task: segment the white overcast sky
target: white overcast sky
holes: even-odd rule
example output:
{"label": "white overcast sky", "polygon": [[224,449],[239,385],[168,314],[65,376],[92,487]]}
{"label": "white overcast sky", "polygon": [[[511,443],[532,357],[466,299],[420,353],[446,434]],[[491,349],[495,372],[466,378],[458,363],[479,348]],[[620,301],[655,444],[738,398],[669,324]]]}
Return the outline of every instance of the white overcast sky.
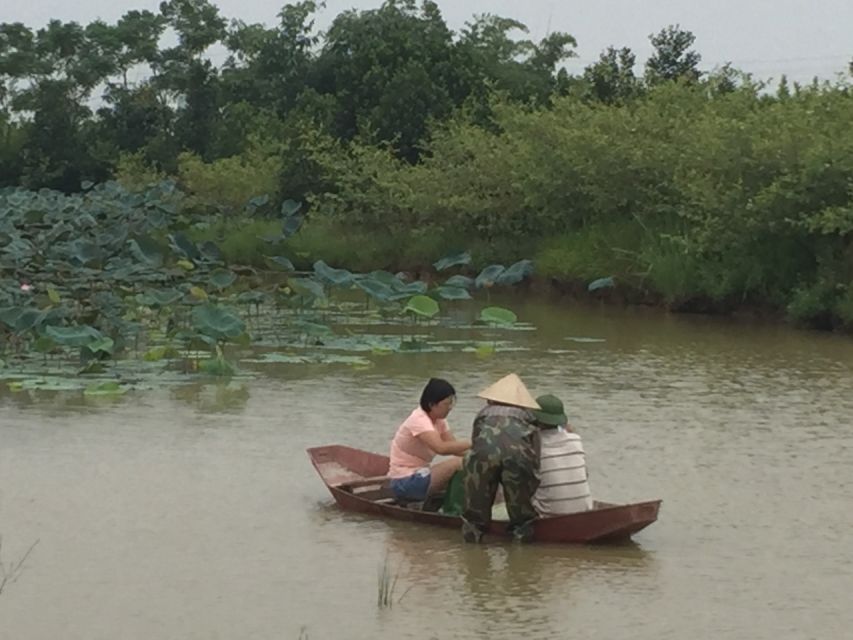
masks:
{"label": "white overcast sky", "polygon": [[[777,78],[784,73],[792,80],[807,81],[816,75],[826,79],[845,72],[853,54],[853,0],[587,0],[583,2],[572,0],[439,0],[438,4],[451,28],[458,29],[475,14],[491,13],[517,19],[528,25],[532,38],[539,39],[549,31],[566,31],[577,38],[579,60],[566,64],[571,71],[577,71],[596,58],[609,45],[632,47],[640,61],[644,61],[650,50],[648,35],[669,24],[678,24],[697,35],[696,48],[703,57],[702,67],[706,70],[728,61],[762,79]],[[52,18],[85,23],[97,18],[112,22],[130,9],[157,9],[160,0],[0,0],[0,22],[23,22],[31,27],[42,26]],[[226,18],[272,24],[283,2],[279,0],[215,0]],[[321,30],[342,10],[377,8],[381,0],[328,0],[317,21]],[[225,54],[213,52],[214,59]]]}

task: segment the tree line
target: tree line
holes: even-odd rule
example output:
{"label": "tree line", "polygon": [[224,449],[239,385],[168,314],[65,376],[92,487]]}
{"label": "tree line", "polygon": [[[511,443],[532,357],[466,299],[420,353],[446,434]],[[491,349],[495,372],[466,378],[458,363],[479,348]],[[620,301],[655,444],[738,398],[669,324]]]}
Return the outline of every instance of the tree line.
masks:
{"label": "tree line", "polygon": [[[514,103],[547,109],[555,96],[574,94],[609,104],[632,100],[657,83],[678,78],[698,80],[699,55],[692,51],[693,35],[671,26],[651,38],[656,51],[647,64],[645,78],[634,77],[635,55],[628,49],[609,49],[579,77],[570,77],[559,63],[574,55],[575,39],[567,33],[554,32],[537,42],[525,38],[528,29],[517,21],[492,15],[475,16],[458,34],[448,27],[433,1],[391,0],[372,10],[342,12],[322,35],[313,27],[318,4],[310,0],[283,6],[273,27],[227,19],[209,0],[171,0],[161,3],[159,12],[130,10],[112,25],[98,20],[85,25],[55,20],[37,30],[21,23],[0,24],[0,184],[76,191],[83,180],[101,181],[114,175],[123,154],[138,154],[149,165],[172,175],[177,172],[180,153],[191,152],[206,162],[238,155],[264,138],[276,138],[296,157],[299,138],[308,127],[340,140],[392,146],[397,157],[416,164],[428,144],[431,126],[464,109],[475,124],[490,126],[490,99],[498,93]],[[293,158],[281,189],[291,197],[304,197],[310,177],[298,175],[298,160]],[[228,55],[218,66],[206,55],[216,45]]]}

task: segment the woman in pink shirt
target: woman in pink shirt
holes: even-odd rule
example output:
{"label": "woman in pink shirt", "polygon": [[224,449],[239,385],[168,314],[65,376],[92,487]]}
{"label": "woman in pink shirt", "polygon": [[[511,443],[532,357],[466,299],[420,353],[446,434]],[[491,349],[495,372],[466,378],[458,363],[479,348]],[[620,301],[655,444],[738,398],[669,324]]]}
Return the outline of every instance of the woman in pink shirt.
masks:
{"label": "woman in pink shirt", "polygon": [[[431,378],[421,394],[420,404],[399,427],[391,443],[389,475],[391,488],[397,498],[412,501],[423,501],[426,497],[444,489],[455,472],[461,468],[463,455],[471,446],[470,440],[457,440],[450,431],[446,419],[455,402],[455,388],[446,380]],[[450,455],[455,457],[430,466],[435,455]]]}

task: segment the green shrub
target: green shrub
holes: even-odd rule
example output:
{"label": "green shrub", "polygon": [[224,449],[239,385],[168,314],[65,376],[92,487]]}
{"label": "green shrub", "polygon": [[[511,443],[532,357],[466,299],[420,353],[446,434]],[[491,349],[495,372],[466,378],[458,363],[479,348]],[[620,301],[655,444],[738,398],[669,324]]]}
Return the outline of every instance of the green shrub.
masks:
{"label": "green shrub", "polygon": [[834,311],[843,327],[847,329],[853,329],[853,281],[845,287],[844,293],[837,298],[834,308]]}
{"label": "green shrub", "polygon": [[815,283],[799,287],[794,290],[790,301],[787,306],[787,312],[789,319],[798,325],[821,328],[827,328],[831,323],[832,312],[838,297],[834,287],[824,281],[820,280]]}
{"label": "green shrub", "polygon": [[147,186],[161,182],[166,176],[150,164],[147,160],[144,152],[140,151],[135,153],[124,153],[120,154],[115,173],[115,179],[127,189],[133,191],[141,190]]}
{"label": "green shrub", "polygon": [[281,161],[274,149],[253,146],[242,154],[205,163],[198,155],[186,152],[178,157],[178,178],[183,189],[187,191],[202,208],[213,208],[230,212],[240,212],[251,198],[267,194],[273,202],[278,200],[279,175],[281,170]]}

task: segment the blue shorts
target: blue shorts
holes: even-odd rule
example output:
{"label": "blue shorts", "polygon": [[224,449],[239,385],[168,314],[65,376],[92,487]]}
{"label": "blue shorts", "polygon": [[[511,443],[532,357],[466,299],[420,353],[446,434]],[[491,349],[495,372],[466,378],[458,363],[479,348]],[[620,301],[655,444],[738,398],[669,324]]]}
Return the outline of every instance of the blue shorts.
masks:
{"label": "blue shorts", "polygon": [[422,468],[411,475],[406,477],[391,479],[390,486],[396,498],[412,501],[422,501],[426,499],[430,484],[431,476],[429,468]]}

